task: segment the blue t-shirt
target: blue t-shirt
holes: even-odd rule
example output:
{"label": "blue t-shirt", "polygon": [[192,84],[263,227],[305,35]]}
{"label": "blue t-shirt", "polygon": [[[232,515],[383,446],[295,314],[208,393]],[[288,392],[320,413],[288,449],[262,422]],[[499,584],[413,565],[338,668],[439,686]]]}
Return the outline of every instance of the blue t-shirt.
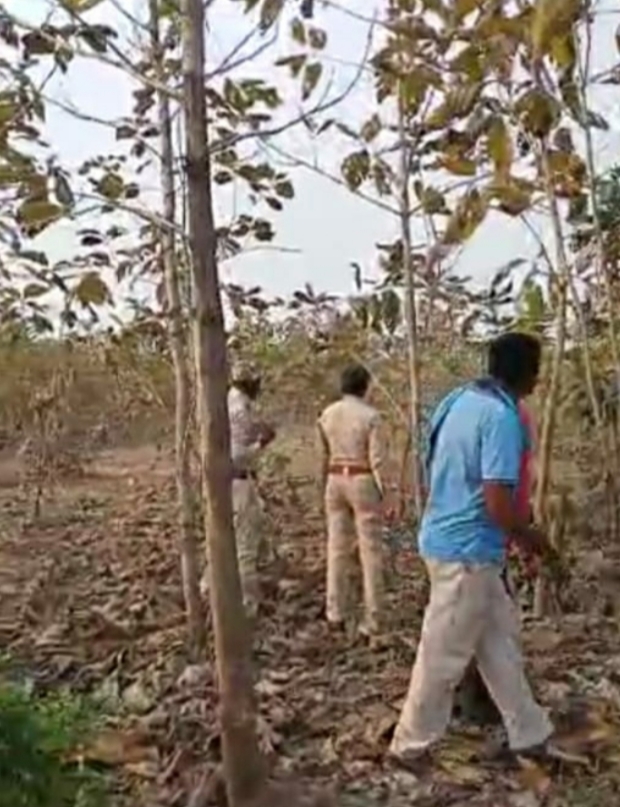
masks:
{"label": "blue t-shirt", "polygon": [[480,563],[503,563],[505,551],[505,535],[489,519],[484,502],[483,481],[500,482],[517,488],[522,454],[526,446],[526,436],[520,419],[516,401],[503,391],[496,389],[489,391],[470,385],[455,390],[440,402],[430,421],[430,433],[434,438],[429,470],[429,495],[422,521],[419,537],[420,554],[425,558],[447,562]]}

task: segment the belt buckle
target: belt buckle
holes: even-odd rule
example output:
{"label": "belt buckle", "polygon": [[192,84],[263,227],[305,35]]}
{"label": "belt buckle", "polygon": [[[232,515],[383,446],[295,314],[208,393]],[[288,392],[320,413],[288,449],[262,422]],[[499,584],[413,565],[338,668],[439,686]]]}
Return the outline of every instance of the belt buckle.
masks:
{"label": "belt buckle", "polygon": [[350,475],[350,467],[349,465],[345,465],[344,467],[343,465],[343,476],[345,477],[349,477]]}

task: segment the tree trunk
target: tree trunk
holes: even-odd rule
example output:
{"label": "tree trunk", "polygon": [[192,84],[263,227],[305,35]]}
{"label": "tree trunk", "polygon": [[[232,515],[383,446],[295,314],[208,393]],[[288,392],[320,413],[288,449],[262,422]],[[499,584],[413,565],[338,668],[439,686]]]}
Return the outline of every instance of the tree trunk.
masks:
{"label": "tree trunk", "polygon": [[[180,548],[182,581],[192,655],[195,660],[203,657],[206,651],[207,641],[206,621],[199,586],[199,551],[193,516],[190,465],[190,399],[191,383],[187,359],[186,340],[175,251],[175,236],[172,228],[162,228],[160,234],[167,308],[169,341],[175,380],[175,473],[178,499]],[[161,182],[163,198],[163,218],[174,225],[176,216],[176,202],[174,182],[174,156],[169,99],[163,92],[158,92],[158,114],[161,143]],[[164,84],[163,55],[160,40],[158,6],[157,0],[150,0],[150,33],[152,54],[158,81]]]}
{"label": "tree trunk", "polygon": [[182,54],[190,248],[195,299],[194,331],[198,405],[201,439],[201,461],[206,508],[205,530],[209,548],[210,593],[220,700],[223,761],[230,807],[246,804],[261,793],[265,781],[263,761],[258,747],[256,729],[256,711],[251,664],[249,627],[243,605],[237,561],[231,496],[232,470],[230,451],[230,427],[227,406],[227,361],[225,331],[216,257],[216,237],[211,194],[211,177],[204,84],[205,46],[205,16],[202,0],[182,0]]}
{"label": "tree trunk", "polygon": [[[556,252],[557,265],[555,275],[557,290],[557,301],[556,332],[554,336],[554,348],[551,364],[548,389],[546,390],[545,403],[539,448],[538,472],[534,503],[534,512],[537,520],[544,523],[546,519],[545,505],[550,481],[552,454],[556,417],[561,388],[562,365],[565,351],[568,287],[570,279],[570,271],[564,245],[561,221],[557,201],[554,193],[546,143],[542,146],[541,165],[545,183],[546,194],[549,205]],[[541,618],[547,612],[549,604],[549,595],[548,582],[543,571],[539,576],[536,582],[534,604],[534,617]]]}
{"label": "tree trunk", "polygon": [[398,122],[400,146],[400,198],[399,202],[401,230],[401,241],[403,253],[403,268],[405,279],[405,303],[404,308],[407,334],[409,391],[410,395],[410,427],[412,450],[412,479],[415,512],[418,522],[422,515],[423,502],[420,454],[421,446],[419,349],[417,327],[417,316],[415,296],[415,281],[412,257],[410,218],[411,214],[409,190],[410,156],[404,117],[403,103],[399,97],[398,112]]}

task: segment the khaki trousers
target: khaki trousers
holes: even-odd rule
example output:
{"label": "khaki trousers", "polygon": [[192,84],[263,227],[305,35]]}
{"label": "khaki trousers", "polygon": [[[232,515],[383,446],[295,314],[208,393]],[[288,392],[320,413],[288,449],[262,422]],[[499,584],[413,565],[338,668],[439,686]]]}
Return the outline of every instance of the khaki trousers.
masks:
{"label": "khaki trousers", "polygon": [[514,750],[524,749],[544,742],[552,734],[552,726],[545,712],[535,701],[525,675],[519,636],[519,619],[517,609],[507,592],[500,575],[502,569],[493,565],[467,565],[456,563],[427,562],[431,587],[430,600],[425,613],[420,641],[407,696],[391,746],[392,753],[398,755],[421,752],[440,739],[444,733],[451,717],[453,694],[471,659],[475,658],[479,670],[500,712],[507,731],[510,745]]}
{"label": "khaki trousers", "polygon": [[381,506],[381,496],[372,475],[347,476],[333,474],[328,477],[325,495],[325,505],[328,537],[327,552],[327,619],[331,622],[341,622],[347,617],[351,604],[351,588],[356,542],[362,569],[366,629],[372,632],[380,630],[384,607],[384,580]]}
{"label": "khaki trousers", "polygon": [[[262,532],[265,522],[264,508],[253,479],[235,479],[232,483],[232,502],[238,564],[244,603],[248,615],[254,616],[258,608],[259,592],[258,564],[262,538]],[[210,570],[206,567],[201,582],[201,590],[204,596],[208,591],[208,575]]]}

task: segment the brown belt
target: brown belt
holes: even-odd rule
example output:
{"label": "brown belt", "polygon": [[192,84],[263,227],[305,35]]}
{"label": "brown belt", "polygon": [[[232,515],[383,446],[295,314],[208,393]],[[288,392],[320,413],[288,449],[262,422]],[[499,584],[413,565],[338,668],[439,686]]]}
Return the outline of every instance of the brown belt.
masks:
{"label": "brown belt", "polygon": [[233,480],[256,480],[257,476],[256,472],[252,470],[242,469],[233,469],[233,474],[232,476]]}
{"label": "brown belt", "polygon": [[368,475],[372,473],[371,469],[367,466],[351,464],[339,464],[335,465],[330,465],[327,472],[331,475],[350,476]]}

